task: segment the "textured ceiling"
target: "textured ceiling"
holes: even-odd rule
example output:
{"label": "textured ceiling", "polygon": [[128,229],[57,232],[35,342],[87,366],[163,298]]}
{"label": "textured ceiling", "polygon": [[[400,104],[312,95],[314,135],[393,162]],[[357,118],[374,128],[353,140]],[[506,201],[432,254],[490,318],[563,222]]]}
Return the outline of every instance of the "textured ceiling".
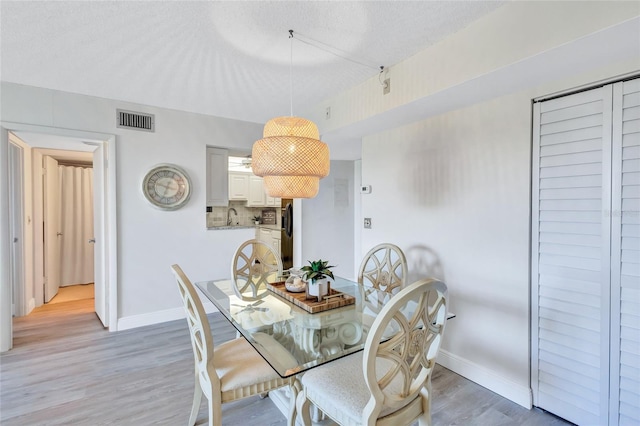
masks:
{"label": "textured ceiling", "polygon": [[[158,2],[68,1],[23,2],[1,1],[1,79],[5,81],[261,123],[276,115],[289,115],[293,98],[293,113],[301,115],[315,105],[376,75],[380,64],[389,67],[459,30],[500,6],[504,2],[464,1],[423,1],[311,2],[307,1],[209,2],[165,1]],[[303,42],[304,40],[327,45],[345,59]],[[292,55],[288,29],[300,35],[293,43]],[[290,74],[293,82],[293,97],[290,87]]]}

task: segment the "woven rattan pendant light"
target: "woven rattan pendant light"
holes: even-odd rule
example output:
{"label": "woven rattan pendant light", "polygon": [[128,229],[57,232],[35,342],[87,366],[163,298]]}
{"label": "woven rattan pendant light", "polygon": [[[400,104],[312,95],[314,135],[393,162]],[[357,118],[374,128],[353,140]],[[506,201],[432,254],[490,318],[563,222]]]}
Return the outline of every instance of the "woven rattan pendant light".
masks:
{"label": "woven rattan pendant light", "polygon": [[[330,163],[328,146],[319,139],[319,134],[316,124],[306,119],[293,116],[292,97],[291,93],[291,116],[276,117],[270,120],[264,125],[263,138],[254,143],[252,151],[252,170],[255,175],[263,177],[266,189],[270,196],[282,198],[312,198],[317,195],[319,188],[319,179],[326,177],[329,173]],[[293,38],[293,31],[289,30],[291,41]]]}

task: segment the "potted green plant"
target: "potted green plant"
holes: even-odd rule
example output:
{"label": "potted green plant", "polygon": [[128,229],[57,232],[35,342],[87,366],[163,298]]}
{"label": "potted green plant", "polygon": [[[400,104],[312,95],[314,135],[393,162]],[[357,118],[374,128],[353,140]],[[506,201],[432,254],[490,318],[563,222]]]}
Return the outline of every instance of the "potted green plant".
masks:
{"label": "potted green plant", "polygon": [[260,224],[261,216],[257,215],[255,216],[253,216],[253,218],[255,225],[259,225]]}
{"label": "potted green plant", "polygon": [[303,277],[307,282],[307,298],[311,298],[316,297],[319,303],[323,298],[323,297],[329,293],[329,286],[328,277],[335,280],[333,273],[330,269],[334,267],[334,265],[329,265],[329,261],[324,261],[321,259],[316,261],[309,261],[309,265],[305,265],[300,269],[304,273]]}

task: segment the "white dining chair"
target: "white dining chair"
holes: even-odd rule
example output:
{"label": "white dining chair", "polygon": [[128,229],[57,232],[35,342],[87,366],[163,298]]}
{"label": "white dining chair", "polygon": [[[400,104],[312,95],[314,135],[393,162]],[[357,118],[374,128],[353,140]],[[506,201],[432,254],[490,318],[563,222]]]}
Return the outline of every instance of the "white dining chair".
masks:
{"label": "white dining chair", "polygon": [[[190,426],[194,425],[200,408],[201,398],[204,393],[208,402],[209,426],[221,426],[222,422],[221,404],[257,395],[262,395],[272,390],[286,386],[290,387],[290,403],[288,425],[293,426],[295,419],[295,400],[298,388],[295,377],[281,378],[247,341],[241,337],[215,346],[206,314],[194,287],[179,266],[174,264],[171,268],[176,278],[186,313],[195,361],[195,386],[193,402],[188,424]],[[262,338],[270,338],[269,345],[279,345],[276,340],[266,335]]]}
{"label": "white dining chair", "polygon": [[[445,283],[430,278],[417,281],[398,292],[380,312],[367,336],[364,350],[310,370],[303,375],[301,381],[303,388],[298,396],[297,405],[298,416],[305,426],[311,425],[310,404],[314,405],[337,423],[343,425],[384,425],[388,426],[409,425],[417,420],[421,426],[431,425],[431,378],[446,322],[447,290]],[[411,313],[406,314],[408,306]]]}
{"label": "white dining chair", "polygon": [[359,268],[358,281],[361,285],[368,287],[372,287],[378,290],[393,294],[403,288],[408,276],[408,270],[407,261],[404,253],[398,246],[388,243],[382,243],[372,248],[364,257]]}
{"label": "white dining chair", "polygon": [[364,257],[359,268],[358,279],[360,286],[361,299],[363,303],[363,324],[368,328],[383,307],[389,302],[391,298],[405,286],[408,278],[408,264],[404,253],[398,246],[388,243],[383,243],[373,247]]}
{"label": "white dining chair", "polygon": [[276,277],[281,276],[283,271],[282,261],[279,254],[269,245],[256,239],[251,239],[241,244],[234,253],[231,265],[231,273],[234,291],[238,297],[244,300],[257,300],[265,296],[267,291],[267,284],[274,281]]}

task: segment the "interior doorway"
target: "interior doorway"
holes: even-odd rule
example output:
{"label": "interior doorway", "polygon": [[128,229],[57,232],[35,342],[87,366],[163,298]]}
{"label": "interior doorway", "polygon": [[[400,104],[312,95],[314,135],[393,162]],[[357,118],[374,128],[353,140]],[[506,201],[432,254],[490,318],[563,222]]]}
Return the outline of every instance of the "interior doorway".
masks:
{"label": "interior doorway", "polygon": [[[93,153],[97,146],[72,138],[60,138],[50,135],[16,131],[9,135],[10,147],[16,146],[29,153],[20,169],[23,176],[14,176],[13,181],[24,186],[23,201],[18,197],[12,197],[10,211],[27,211],[25,228],[29,229],[29,222],[33,221],[32,233],[23,233],[23,245],[32,247],[27,260],[32,254],[33,260],[20,264],[21,259],[14,256],[12,260],[12,270],[26,271],[22,280],[13,280],[14,303],[19,308],[14,311],[16,316],[27,314],[44,303],[49,303],[58,293],[60,288],[74,284],[94,284],[94,255],[91,243],[96,241],[93,234],[94,211],[93,170]],[[81,293],[86,293],[86,287]]]}
{"label": "interior doorway", "polygon": [[[61,300],[58,296],[62,290],[66,288],[64,300],[77,293],[85,296],[88,288],[94,289],[94,229],[93,152],[46,149],[35,149],[33,153],[34,162],[33,171],[35,176],[44,176],[43,197],[34,199],[34,210],[42,210],[44,221],[44,246],[38,239],[34,239],[34,251],[44,250],[44,261],[46,282],[44,288],[44,303],[49,303],[56,299]],[[73,286],[86,286],[75,288],[79,291],[71,291]],[[38,169],[46,164],[43,173]]]}
{"label": "interior doorway", "polygon": [[[10,141],[10,137],[14,135],[23,140],[28,152],[33,152],[35,148],[93,152],[94,182],[95,240],[96,238],[94,263],[95,269],[95,310],[103,325],[111,331],[117,331],[117,235],[116,212],[116,156],[115,135],[10,123],[2,123],[2,142],[0,159],[7,163]],[[16,302],[26,306],[25,313],[36,306],[36,300],[42,300],[43,286],[34,280],[38,276],[32,272],[42,260],[34,258],[22,265],[13,265],[6,245],[0,251],[1,262],[9,268],[1,267],[0,272],[9,279],[0,281],[0,292],[3,296],[0,300],[3,319],[0,329],[0,351],[10,350],[12,346],[12,320],[10,316],[13,291],[13,284],[9,274],[11,268],[17,268],[27,272],[31,271],[20,284],[24,294],[19,297],[23,299]],[[33,206],[30,214],[24,212],[23,220],[34,233],[38,230],[42,231],[42,222],[33,217]],[[15,238],[8,224],[8,216],[3,214],[0,229],[7,241]],[[35,253],[33,246],[34,237],[30,242],[21,233],[20,238],[31,246],[24,248],[25,253]],[[11,207],[9,197],[4,193],[0,198],[0,204]],[[1,180],[9,179],[4,167],[0,176]],[[25,196],[22,204],[29,198]]]}

